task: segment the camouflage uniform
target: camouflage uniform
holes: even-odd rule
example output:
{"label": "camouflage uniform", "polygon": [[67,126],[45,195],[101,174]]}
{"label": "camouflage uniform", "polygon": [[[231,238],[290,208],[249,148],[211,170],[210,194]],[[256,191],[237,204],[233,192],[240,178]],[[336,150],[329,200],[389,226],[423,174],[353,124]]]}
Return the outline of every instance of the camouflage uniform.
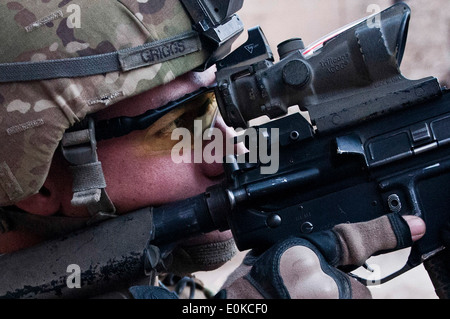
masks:
{"label": "camouflage uniform", "polygon": [[[202,64],[206,59],[206,53],[200,50],[180,58],[125,72],[115,72],[78,78],[65,78],[0,84],[0,138],[2,145],[0,156],[0,206],[11,205],[39,191],[46,179],[53,155],[66,129],[89,114],[111,106],[117,102],[168,82]],[[0,19],[2,23],[0,30],[0,63],[43,61],[89,56],[113,52],[176,36],[192,29],[192,22],[179,1],[175,0],[136,1],[132,0],[115,1],[111,0],[68,0],[10,1],[0,0]],[[80,24],[78,29],[76,18]]]}

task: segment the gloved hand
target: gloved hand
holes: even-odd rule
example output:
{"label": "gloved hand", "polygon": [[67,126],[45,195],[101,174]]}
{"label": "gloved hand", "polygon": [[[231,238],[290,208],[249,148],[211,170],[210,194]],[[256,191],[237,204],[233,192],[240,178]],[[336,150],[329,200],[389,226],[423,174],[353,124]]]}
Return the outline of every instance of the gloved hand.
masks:
{"label": "gloved hand", "polygon": [[371,256],[376,253],[400,249],[410,246],[416,240],[420,239],[425,234],[425,224],[420,218],[409,216],[403,218],[397,214],[391,214],[369,222],[337,225],[331,230],[316,233],[303,238],[290,238],[276,245],[259,255],[253,251],[246,256],[243,263],[228,279],[221,290],[216,296],[217,298],[238,299],[259,299],[263,298],[272,299],[314,299],[337,298],[347,299],[354,298],[370,298],[371,294],[365,286],[335,267],[351,265],[360,266]]}

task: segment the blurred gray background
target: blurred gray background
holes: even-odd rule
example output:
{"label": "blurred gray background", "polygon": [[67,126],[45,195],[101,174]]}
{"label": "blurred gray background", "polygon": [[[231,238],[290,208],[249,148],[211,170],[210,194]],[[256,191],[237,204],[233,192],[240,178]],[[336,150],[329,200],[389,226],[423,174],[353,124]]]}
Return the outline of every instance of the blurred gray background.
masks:
{"label": "blurred gray background", "polygon": [[[293,37],[301,37],[306,46],[325,35],[347,24],[371,14],[367,10],[369,5],[376,4],[383,10],[397,1],[390,0],[245,0],[243,9],[238,13],[246,27],[261,26],[275,54],[278,43]],[[429,76],[436,76],[443,85],[450,87],[450,0],[405,0],[412,10],[408,41],[401,68],[404,75],[410,79],[417,79]],[[394,280],[380,287],[371,288],[374,298],[383,299],[432,299],[436,298],[433,288],[424,268],[421,266]],[[373,263],[381,276],[385,276],[404,265],[409,253],[409,249],[398,252],[370,259],[368,263]],[[225,278],[242,260],[243,253],[240,253],[233,262],[214,272],[196,274],[198,278],[204,281],[210,289],[215,290],[219,289]],[[246,41],[246,33],[237,42],[236,46]],[[371,276],[364,270],[359,270],[358,274],[365,276]]]}

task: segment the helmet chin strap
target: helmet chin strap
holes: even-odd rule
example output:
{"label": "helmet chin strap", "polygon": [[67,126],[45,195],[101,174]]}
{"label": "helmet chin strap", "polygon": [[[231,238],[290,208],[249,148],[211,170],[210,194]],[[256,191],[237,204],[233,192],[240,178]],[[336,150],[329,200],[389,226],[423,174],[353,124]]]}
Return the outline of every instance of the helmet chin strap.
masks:
{"label": "helmet chin strap", "polygon": [[65,132],[61,144],[62,154],[69,163],[73,178],[73,197],[71,201],[72,205],[77,206],[86,206],[92,217],[89,223],[94,223],[117,216],[115,207],[106,192],[106,183],[103,172],[101,162],[98,161],[94,122],[92,118],[88,117]]}
{"label": "helmet chin strap", "polygon": [[93,120],[89,117],[68,130],[64,135],[61,144],[62,154],[69,163],[73,178],[73,197],[71,201],[72,205],[77,206],[86,206],[91,216],[86,218],[75,218],[59,216],[41,216],[28,213],[14,206],[8,207],[0,207],[0,234],[15,230],[31,232],[45,238],[54,238],[80,229],[88,225],[108,219],[117,217],[116,211],[115,207],[106,192],[106,184],[101,164],[98,160],[94,124]]}

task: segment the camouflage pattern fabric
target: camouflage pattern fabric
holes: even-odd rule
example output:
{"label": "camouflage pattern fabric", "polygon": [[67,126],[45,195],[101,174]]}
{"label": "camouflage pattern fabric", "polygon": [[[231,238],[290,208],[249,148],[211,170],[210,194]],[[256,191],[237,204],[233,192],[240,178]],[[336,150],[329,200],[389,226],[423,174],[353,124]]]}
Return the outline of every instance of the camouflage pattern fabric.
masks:
{"label": "camouflage pattern fabric", "polygon": [[[199,51],[180,58],[127,72],[117,72],[80,78],[70,78],[0,84],[0,206],[11,205],[39,191],[46,179],[53,155],[66,129],[89,114],[111,106],[117,102],[168,82],[202,64],[207,58],[205,52]],[[192,30],[191,21],[178,0],[57,0],[11,1],[0,0],[0,63],[6,63],[53,60],[94,55],[112,52],[175,36]]]}

